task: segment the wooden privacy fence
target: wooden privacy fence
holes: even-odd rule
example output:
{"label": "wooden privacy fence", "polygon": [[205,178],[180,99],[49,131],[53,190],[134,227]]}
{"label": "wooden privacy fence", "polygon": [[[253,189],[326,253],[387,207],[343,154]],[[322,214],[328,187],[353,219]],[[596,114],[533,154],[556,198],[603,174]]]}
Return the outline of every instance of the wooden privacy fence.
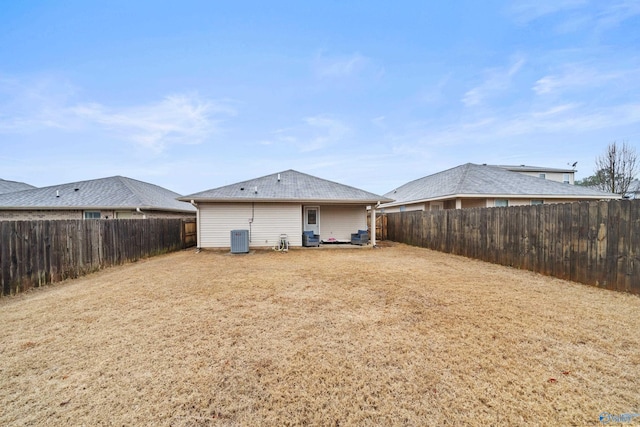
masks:
{"label": "wooden privacy fence", "polygon": [[586,202],[500,208],[480,208],[451,210],[406,212],[386,214],[388,239],[404,243],[537,272],[556,277],[614,290],[640,294],[640,200],[619,200],[604,202]]}
{"label": "wooden privacy fence", "polygon": [[[387,240],[387,216],[378,214],[376,217],[376,227],[375,225],[376,240],[380,241]],[[367,226],[370,233],[372,233],[371,220],[371,216],[367,214]]]}
{"label": "wooden privacy fence", "polygon": [[180,219],[120,219],[118,220],[61,220],[39,221],[0,221],[0,280],[2,288],[2,295],[9,295],[46,284],[80,276],[102,268],[188,247],[193,237],[187,236],[188,224],[193,222]]}

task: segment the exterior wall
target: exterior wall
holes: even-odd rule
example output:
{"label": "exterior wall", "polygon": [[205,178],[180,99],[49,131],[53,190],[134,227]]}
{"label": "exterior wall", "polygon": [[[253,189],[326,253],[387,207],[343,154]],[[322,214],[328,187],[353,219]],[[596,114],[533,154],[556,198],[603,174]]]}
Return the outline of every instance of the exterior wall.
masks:
{"label": "exterior wall", "polygon": [[9,221],[34,220],[68,220],[73,219],[75,220],[83,218],[83,211],[79,210],[23,210],[25,211],[17,210],[0,210],[0,221],[4,220]]}
{"label": "exterior wall", "polygon": [[333,238],[339,241],[351,241],[351,233],[355,233],[360,229],[367,230],[367,213],[366,206],[346,206],[320,205],[320,239],[326,241]]}
{"label": "exterior wall", "polygon": [[302,205],[298,203],[201,203],[199,207],[200,211],[200,222],[197,227],[200,234],[200,246],[204,248],[230,248],[230,231],[238,229],[250,230],[250,247],[273,247],[277,245],[281,234],[287,234],[290,246],[302,246]]}
{"label": "exterior wall", "polygon": [[[564,181],[564,177],[565,173],[560,172],[536,172],[538,171],[533,172],[525,171],[527,172],[519,171],[515,171],[524,175],[536,177],[540,177],[538,176],[542,173],[546,174],[544,179],[558,182],[563,183]],[[574,185],[574,173],[567,173],[569,176],[569,184]]]}
{"label": "exterior wall", "polygon": [[[0,210],[0,221],[5,220],[9,221],[32,220],[56,220],[83,219],[85,210]],[[195,212],[191,214],[187,213],[156,211],[147,211],[143,213],[145,218],[166,218],[191,219],[195,219]],[[115,219],[118,213],[124,213],[124,219],[142,219],[143,215],[135,211],[125,211],[103,210],[97,209],[93,210],[89,209],[88,211],[100,211],[101,215],[101,219]]]}
{"label": "exterior wall", "polygon": [[[196,219],[196,212],[190,213],[173,212],[159,211],[143,211],[145,218],[165,218],[188,219]],[[131,214],[132,214],[131,218],[134,219],[142,218],[142,215],[135,211],[132,211]],[[121,212],[120,210],[115,213]],[[113,218],[114,216],[109,217]]]}
{"label": "exterior wall", "polygon": [[[526,206],[531,205],[532,198],[524,198],[526,199],[520,198],[508,198],[508,206]],[[584,200],[576,199],[533,199],[534,200],[543,200],[543,204],[568,203],[578,202]],[[487,207],[495,207],[495,199],[487,199]]]}
{"label": "exterior wall", "polygon": [[462,207],[463,209],[468,208],[482,208],[487,207],[487,200],[485,199],[462,199]]}
{"label": "exterior wall", "polygon": [[394,213],[404,211],[420,211],[429,210],[424,206],[427,204],[423,203],[417,203],[413,204],[409,204],[402,206],[396,206],[383,208],[380,212],[383,213]]}
{"label": "exterior wall", "polygon": [[[532,200],[543,200],[543,204],[566,203],[571,203],[575,202],[592,200],[594,199],[573,199],[569,198],[557,199],[550,199],[538,198],[534,199],[530,198],[497,198],[500,200],[508,200],[508,206],[514,206],[531,205]],[[466,198],[461,199],[457,199],[461,201],[461,206],[463,209],[474,208],[495,207],[495,198],[480,198],[476,199]],[[426,210],[424,208],[425,203],[419,203],[413,205],[409,204],[405,206],[405,212],[421,210],[420,211]],[[456,209],[456,200],[442,200],[444,209]],[[380,213],[395,213],[400,212],[400,208],[397,206],[386,208]]]}

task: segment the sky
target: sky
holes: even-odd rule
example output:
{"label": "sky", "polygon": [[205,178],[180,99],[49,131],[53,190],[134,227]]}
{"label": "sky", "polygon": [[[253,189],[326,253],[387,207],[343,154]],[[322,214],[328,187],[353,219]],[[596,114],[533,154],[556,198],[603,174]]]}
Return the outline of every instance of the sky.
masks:
{"label": "sky", "polygon": [[640,0],[384,1],[331,0],[313,1],[78,0],[34,1],[5,0],[0,9],[0,178],[41,187],[120,175],[156,184],[186,195],[290,169],[382,194],[415,179],[466,163],[525,165],[565,168],[577,161],[576,180],[594,174],[595,160],[611,142],[626,142],[640,152]]}

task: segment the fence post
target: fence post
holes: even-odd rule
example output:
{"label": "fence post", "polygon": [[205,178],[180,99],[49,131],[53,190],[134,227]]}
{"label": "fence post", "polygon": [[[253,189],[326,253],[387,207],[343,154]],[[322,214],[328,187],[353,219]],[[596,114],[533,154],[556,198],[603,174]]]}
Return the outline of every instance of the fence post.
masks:
{"label": "fence post", "polygon": [[423,211],[418,219],[416,212],[405,212],[386,214],[389,240],[426,247],[444,252],[455,253],[495,263],[526,269],[548,275],[615,290],[640,294],[640,200],[615,200],[496,208],[476,208],[461,210]]}

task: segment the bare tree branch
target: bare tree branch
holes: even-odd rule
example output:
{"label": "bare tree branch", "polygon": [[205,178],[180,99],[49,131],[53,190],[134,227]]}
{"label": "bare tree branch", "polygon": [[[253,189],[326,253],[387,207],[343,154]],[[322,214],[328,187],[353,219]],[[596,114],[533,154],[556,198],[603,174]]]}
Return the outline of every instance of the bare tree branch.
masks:
{"label": "bare tree branch", "polygon": [[620,144],[614,141],[608,145],[606,152],[595,160],[596,168],[595,175],[597,178],[597,187],[601,190],[622,195],[626,194],[631,183],[637,174],[639,169],[638,158],[635,148],[631,146],[625,141]]}

